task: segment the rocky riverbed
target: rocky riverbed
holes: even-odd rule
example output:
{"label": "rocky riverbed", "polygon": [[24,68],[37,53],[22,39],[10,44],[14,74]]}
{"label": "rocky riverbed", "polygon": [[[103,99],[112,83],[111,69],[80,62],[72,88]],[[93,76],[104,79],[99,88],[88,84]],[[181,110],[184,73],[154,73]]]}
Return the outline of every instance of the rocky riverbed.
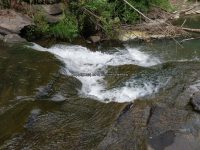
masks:
{"label": "rocky riverbed", "polygon": [[[172,40],[166,39],[155,40],[148,43],[139,41],[119,42],[108,41],[101,43],[97,46],[85,43],[81,45],[58,42],[47,42],[39,41],[40,45],[27,42],[17,34],[25,27],[34,24],[31,18],[11,10],[2,10],[1,14],[3,21],[0,19],[0,38],[6,42],[0,42],[0,145],[0,149],[73,149],[84,149],[114,150],[118,149],[131,150],[196,150],[200,148],[200,75],[200,48],[199,39],[194,38],[190,40],[182,38],[177,38],[178,44]],[[199,16],[186,18],[188,21],[183,25],[187,27],[198,27]],[[54,9],[46,5],[44,9],[49,16],[49,9]],[[185,18],[181,19],[174,23],[181,25]],[[136,34],[144,36],[144,32],[132,31]],[[61,12],[53,12],[59,16]],[[11,42],[16,44],[5,44]],[[42,4],[36,7],[43,7]]]}
{"label": "rocky riverbed", "polygon": [[[0,61],[1,78],[0,87],[0,136],[1,149],[95,149],[124,149],[131,150],[135,149],[140,150],[146,149],[153,150],[194,149],[199,149],[200,122],[199,107],[200,64],[199,39],[183,42],[183,47],[177,47],[174,41],[162,40],[153,42],[152,44],[132,42],[122,44],[109,42],[111,43],[102,44],[97,48],[90,50],[84,47],[76,45],[61,44],[52,46],[48,48],[42,47],[36,44],[32,45],[6,45],[1,42]],[[86,75],[91,72],[90,76]],[[106,80],[107,84],[103,84]]]}

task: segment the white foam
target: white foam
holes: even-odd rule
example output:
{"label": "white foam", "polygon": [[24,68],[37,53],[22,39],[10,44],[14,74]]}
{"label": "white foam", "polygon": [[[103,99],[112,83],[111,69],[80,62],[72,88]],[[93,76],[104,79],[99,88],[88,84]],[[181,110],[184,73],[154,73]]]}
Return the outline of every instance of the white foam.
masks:
{"label": "white foam", "polygon": [[123,102],[132,101],[137,98],[143,96],[150,94],[157,91],[158,87],[155,87],[152,83],[148,81],[142,85],[126,86],[130,82],[136,82],[134,81],[128,81],[121,87],[117,87],[113,89],[106,90],[106,83],[103,76],[86,76],[89,74],[93,74],[100,70],[105,70],[107,66],[115,66],[127,64],[134,64],[146,67],[154,65],[160,63],[159,59],[155,58],[150,55],[140,51],[139,48],[132,48],[128,47],[124,49],[118,49],[118,51],[114,53],[105,53],[98,51],[94,52],[84,47],[75,45],[74,46],[60,45],[56,45],[50,48],[44,48],[36,44],[30,47],[40,51],[47,51],[53,54],[58,58],[64,62],[66,66],[66,71],[69,76],[75,74],[78,76],[74,76],[82,82],[82,88],[80,92],[81,96],[91,97],[101,101],[107,100],[109,103],[110,101]]}

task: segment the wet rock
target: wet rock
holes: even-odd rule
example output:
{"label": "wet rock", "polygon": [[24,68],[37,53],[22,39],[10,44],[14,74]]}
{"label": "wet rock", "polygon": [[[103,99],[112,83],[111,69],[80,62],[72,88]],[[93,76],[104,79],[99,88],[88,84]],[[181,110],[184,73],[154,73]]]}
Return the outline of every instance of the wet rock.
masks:
{"label": "wet rock", "polygon": [[9,34],[5,36],[3,40],[4,42],[9,43],[17,43],[26,42],[26,40],[25,39],[20,37],[19,35],[15,34]]}
{"label": "wet rock", "polygon": [[187,89],[183,89],[183,92],[180,92],[180,93],[176,99],[175,101],[175,105],[178,107],[184,107],[188,105],[190,102],[192,94],[193,96],[194,91],[190,88],[185,88]]}
{"label": "wet rock", "polygon": [[36,99],[46,99],[51,98],[52,101],[59,102],[66,100],[69,96],[70,97],[74,96],[78,94],[78,89],[82,89],[81,88],[82,85],[80,81],[73,77],[67,77],[63,75],[58,75],[58,77],[54,77],[54,79],[49,82],[46,86],[42,86],[38,88],[38,92],[36,94]]}
{"label": "wet rock", "polygon": [[[152,147],[151,148],[152,149],[157,150],[162,150],[166,147],[170,145],[174,142],[175,134],[173,131],[168,131],[166,132],[161,134],[157,136],[152,139],[149,140],[150,145],[147,147]],[[150,148],[148,148],[149,150]]]}
{"label": "wet rock", "polygon": [[128,79],[135,74],[140,72],[145,69],[147,69],[136,65],[121,65],[119,66],[114,66],[116,67],[110,66],[107,68],[107,72],[104,78],[107,82],[107,87],[108,89],[113,88],[117,86],[118,86],[124,82]]}
{"label": "wet rock", "polygon": [[199,127],[200,123],[199,121],[200,117],[198,114],[185,110],[181,110],[179,109],[160,106],[154,106],[151,111],[151,115],[148,126],[149,138],[148,144],[150,148],[150,149],[159,150],[166,150],[181,149],[179,150],[186,149],[190,148],[188,149],[196,150],[197,147],[199,147],[199,138],[200,132]]}
{"label": "wet rock", "polygon": [[100,36],[90,36],[89,39],[94,43],[100,42],[101,39]]}
{"label": "wet rock", "polygon": [[175,108],[170,108],[162,106],[160,106],[156,105],[158,106],[153,106],[151,112],[151,117],[148,124],[148,129],[149,135],[154,136],[156,136],[166,132],[170,130],[176,130],[180,129],[184,126],[187,119],[188,112],[184,110],[180,110]]}
{"label": "wet rock", "polygon": [[4,38],[4,36],[0,34],[0,40],[3,40]]}
{"label": "wet rock", "polygon": [[199,149],[200,145],[199,140],[200,142],[200,138],[198,134],[198,136],[194,136],[194,135],[190,133],[188,134],[179,134],[181,133],[177,134],[176,135],[173,139],[174,140],[172,144],[171,145],[166,147],[165,150],[190,150],[188,149],[192,150],[196,150]]}
{"label": "wet rock", "polygon": [[133,149],[141,149],[146,147],[144,143],[145,141],[145,136],[147,132],[145,132],[146,127],[148,122],[148,119],[150,115],[150,107],[145,105],[146,104],[141,104],[140,102],[138,103],[133,105],[128,111],[126,109],[125,113],[121,114],[114,125],[111,128],[111,129],[101,143],[99,144],[98,149],[103,150],[107,150],[107,149],[111,150],[120,149],[128,149],[126,150]]}
{"label": "wet rock", "polygon": [[[125,149],[130,150],[134,149],[139,150],[145,149],[152,150],[165,150],[163,149],[173,150],[173,148],[178,147],[179,149],[184,148],[188,148],[193,143],[191,148],[195,150],[196,147],[199,147],[198,141],[200,133],[199,127],[200,123],[199,121],[200,117],[198,114],[192,113],[192,115],[189,111],[175,108],[171,108],[164,104],[159,104],[152,106],[149,104],[141,101],[137,102],[130,107],[122,114],[120,116],[100,144],[99,143],[98,149],[104,150],[105,149]],[[185,143],[181,146],[181,142]],[[184,141],[188,140],[188,142],[184,142]]]}
{"label": "wet rock", "polygon": [[200,112],[200,92],[196,92],[196,94],[195,92],[191,99],[191,103],[194,109],[195,110]]}
{"label": "wet rock", "polygon": [[5,34],[12,33],[19,34],[21,29],[22,29],[26,26],[32,25],[34,24],[32,19],[29,17],[20,13],[16,12],[13,10],[0,10],[0,31],[4,33]]}

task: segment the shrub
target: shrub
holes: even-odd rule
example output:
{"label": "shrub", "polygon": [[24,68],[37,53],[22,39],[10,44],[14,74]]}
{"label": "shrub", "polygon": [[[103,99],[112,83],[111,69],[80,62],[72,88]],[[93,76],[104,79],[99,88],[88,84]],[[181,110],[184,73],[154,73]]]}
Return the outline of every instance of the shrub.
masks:
{"label": "shrub", "polygon": [[173,9],[171,5],[169,0],[152,0],[149,2],[160,7],[163,9],[170,11]]}
{"label": "shrub", "polygon": [[77,37],[79,32],[78,29],[78,24],[75,16],[68,12],[64,15],[63,14],[63,18],[59,23],[53,24],[48,24],[44,16],[45,16],[42,12],[38,12],[38,13],[34,15],[34,21],[37,27],[35,33],[40,33],[44,35],[49,35],[56,38],[61,39],[66,39],[71,40],[76,37]]}
{"label": "shrub", "polygon": [[6,8],[10,8],[11,4],[11,0],[0,0],[0,9]]}
{"label": "shrub", "polygon": [[[140,15],[132,8],[128,5],[122,0],[62,0],[64,2],[68,1],[69,6],[69,12],[67,11],[62,20],[58,23],[53,25],[49,25],[45,19],[43,14],[40,12],[34,16],[34,20],[37,26],[38,31],[44,34],[49,34],[57,38],[73,39],[75,37],[80,33],[86,33],[90,31],[92,35],[94,30],[96,32],[100,31],[103,32],[108,36],[113,36],[116,30],[119,28],[120,24],[130,24],[132,25],[138,22]],[[148,11],[152,4],[157,5],[163,9],[170,10],[171,6],[169,0],[128,0],[129,3],[142,12],[145,13]],[[48,0],[49,1],[42,0],[22,0],[30,3],[45,3],[43,2],[53,3],[61,0]],[[0,4],[6,7],[10,7],[11,0],[0,0]],[[23,1],[21,0],[17,0],[17,2]],[[68,8],[65,8],[65,12]]]}
{"label": "shrub", "polygon": [[72,15],[66,15],[63,20],[62,20],[58,23],[54,25],[50,26],[49,30],[51,35],[54,37],[62,39],[66,39],[71,40],[76,37],[78,36],[78,24],[76,18]]}
{"label": "shrub", "polygon": [[37,27],[37,30],[42,33],[46,33],[49,32],[49,25],[44,16],[42,12],[37,12],[39,13],[36,13],[33,17],[35,23]]}

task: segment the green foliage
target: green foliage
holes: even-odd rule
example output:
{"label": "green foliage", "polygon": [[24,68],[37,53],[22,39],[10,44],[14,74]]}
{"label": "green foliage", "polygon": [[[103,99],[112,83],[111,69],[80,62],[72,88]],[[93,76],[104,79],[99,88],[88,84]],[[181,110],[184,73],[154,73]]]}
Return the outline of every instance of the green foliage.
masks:
{"label": "green foliage", "polygon": [[152,0],[149,2],[160,7],[163,9],[170,11],[173,9],[171,5],[170,4],[169,0]]}
{"label": "green foliage", "polygon": [[34,21],[37,27],[37,31],[38,29],[41,33],[45,33],[49,32],[49,25],[46,20],[42,12],[39,12],[35,14],[34,17]]}
{"label": "green foliage", "polygon": [[81,0],[74,2],[74,1],[70,3],[70,9],[77,17],[79,25],[79,30],[82,32],[85,28],[85,26],[91,27],[92,26],[91,30],[95,28],[98,32],[100,30],[102,31],[108,35],[112,35],[113,30],[115,26],[119,23],[119,19],[114,18],[113,16],[113,12],[114,8],[112,3],[108,3],[108,1],[106,0],[85,0]]}
{"label": "green foliage", "polygon": [[57,24],[51,26],[49,30],[51,35],[57,38],[64,39],[72,40],[74,38],[78,36],[78,25],[77,21],[75,17],[71,15],[66,15],[63,20],[62,20]]}
{"label": "green foliage", "polygon": [[[69,11],[64,15],[62,20],[58,23],[52,25],[48,24],[44,16],[45,16],[42,12],[38,12],[34,17],[34,20],[37,27],[37,32],[50,35],[57,38],[68,39],[72,39],[79,35],[77,34],[83,33],[86,28],[87,32],[90,30],[93,35],[93,31],[98,32],[98,31],[103,32],[108,36],[114,36],[116,31],[120,26],[122,24],[129,24],[133,25],[139,20],[140,16],[135,10],[128,5],[122,0],[68,0],[68,1]],[[171,6],[169,0],[127,0],[128,2],[143,13],[147,13],[152,4],[160,7],[167,10],[171,10]],[[25,1],[31,4],[36,3],[45,3],[45,0],[17,0],[18,2]],[[11,0],[0,0],[0,5],[5,7],[9,7],[11,3]],[[54,3],[60,1],[60,0],[51,0],[50,3]],[[62,0],[63,2],[67,0]],[[68,9],[67,7],[65,11]]]}
{"label": "green foliage", "polygon": [[[132,8],[128,5],[122,0],[79,0],[71,2],[71,9],[74,14],[81,16],[78,14],[85,14],[80,17],[77,18],[82,18],[86,17],[90,18],[91,22],[95,25],[97,26],[108,35],[113,35],[113,32],[118,28],[119,24],[136,24],[139,19],[140,15]],[[152,4],[157,5],[160,7],[168,10],[171,6],[170,5],[169,0],[128,0],[129,3],[139,10],[145,14],[146,13],[147,13]],[[84,19],[80,20],[79,21],[81,25],[79,26],[82,26],[83,22]]]}
{"label": "green foliage", "polygon": [[61,39],[66,39],[70,40],[78,36],[78,24],[76,18],[76,17],[71,14],[69,14],[63,15],[63,18],[59,23],[50,25],[46,20],[44,16],[41,12],[38,12],[34,17],[34,21],[37,27],[37,32],[44,34],[42,35],[48,34],[46,35],[51,35],[53,37]]}
{"label": "green foliage", "polygon": [[10,8],[11,4],[11,0],[0,0],[0,8],[3,8],[1,9],[6,8]]}
{"label": "green foliage", "polygon": [[[123,23],[133,24],[136,23],[139,18],[139,14],[132,9],[134,8],[132,8],[122,1],[123,0],[119,1],[115,0],[115,15],[117,15]],[[129,0],[129,3],[133,5],[133,6],[139,10],[144,13],[147,11],[149,6],[147,1],[145,0]]]}

